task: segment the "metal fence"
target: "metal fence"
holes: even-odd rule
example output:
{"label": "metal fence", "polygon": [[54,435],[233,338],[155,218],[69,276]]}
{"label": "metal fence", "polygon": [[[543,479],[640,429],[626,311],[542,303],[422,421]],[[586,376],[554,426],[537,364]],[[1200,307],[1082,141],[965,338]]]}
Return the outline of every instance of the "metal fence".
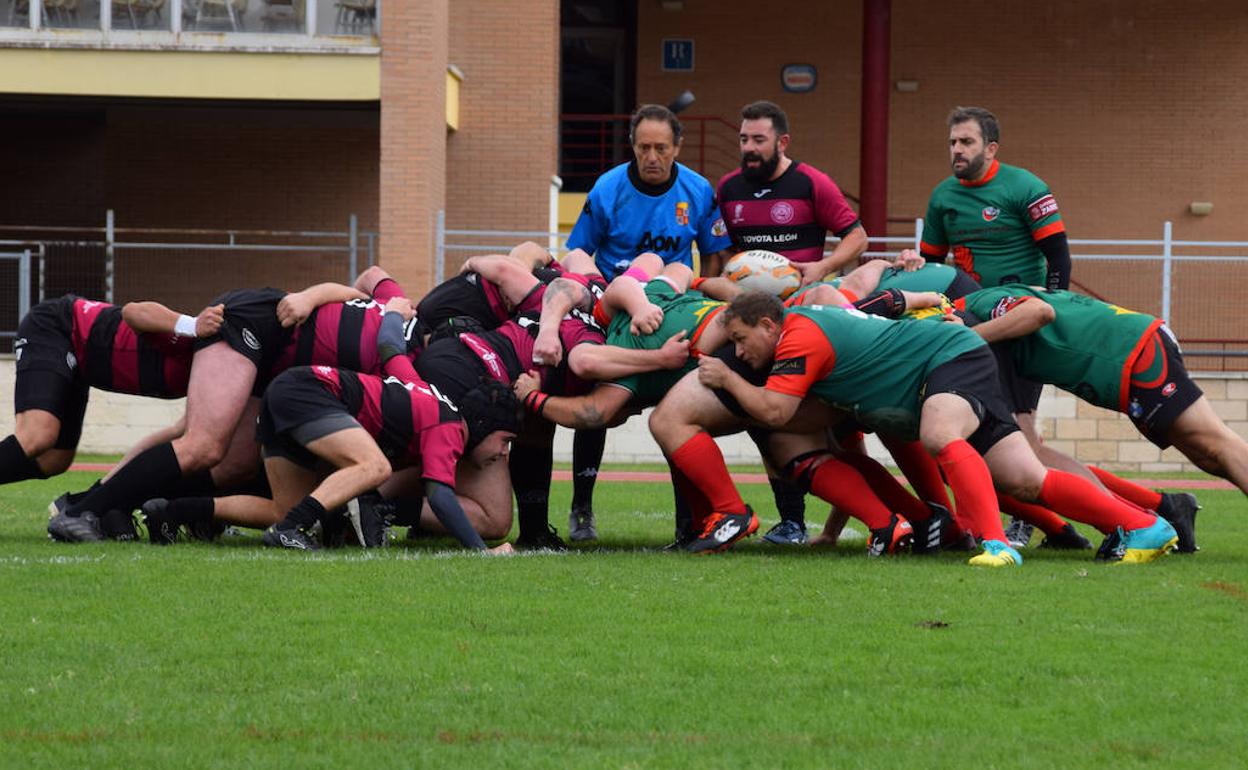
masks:
{"label": "metal fence", "polygon": [[[1207,371],[1248,371],[1248,331],[1238,307],[1243,288],[1248,286],[1248,241],[1199,241],[1174,239],[1172,222],[1164,222],[1158,238],[1102,239],[1070,239],[1074,268],[1071,288],[1099,299],[1166,319],[1182,343],[1185,355],[1193,359],[1192,368]],[[440,215],[438,219],[435,275],[439,281],[456,272],[468,255],[505,252],[520,240],[544,242],[556,257],[566,253],[567,232],[447,229]],[[915,219],[913,235],[874,237],[864,258],[896,256],[903,248],[918,248],[924,220]],[[829,253],[839,240],[828,238]]]}
{"label": "metal fence", "polygon": [[20,292],[25,289],[28,303],[72,293],[120,304],[132,300],[158,300],[182,312],[195,313],[217,294],[242,286],[275,286],[294,290],[323,281],[352,282],[361,270],[377,262],[378,234],[359,230],[356,215],[350,215],[345,231],[179,229],[119,227],[110,210],[103,227],[78,228],[23,226],[0,226],[0,251],[30,250],[29,274],[22,281],[5,262],[0,262],[0,352],[8,352],[20,312]]}

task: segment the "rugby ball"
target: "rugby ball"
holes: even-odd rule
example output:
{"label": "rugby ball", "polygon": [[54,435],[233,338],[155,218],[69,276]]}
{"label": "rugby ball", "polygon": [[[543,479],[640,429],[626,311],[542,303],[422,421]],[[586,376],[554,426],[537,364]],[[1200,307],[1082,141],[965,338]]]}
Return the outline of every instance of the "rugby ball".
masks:
{"label": "rugby ball", "polygon": [[801,285],[801,273],[791,265],[787,258],[779,254],[765,250],[749,250],[733,256],[724,267],[723,275],[748,290],[762,291],[783,299],[794,293]]}

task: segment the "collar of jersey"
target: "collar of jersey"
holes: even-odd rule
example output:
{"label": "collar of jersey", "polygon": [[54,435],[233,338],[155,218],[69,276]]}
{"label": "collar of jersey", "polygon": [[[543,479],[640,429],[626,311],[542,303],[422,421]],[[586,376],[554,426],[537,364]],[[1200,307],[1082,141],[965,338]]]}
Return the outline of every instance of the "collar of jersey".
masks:
{"label": "collar of jersey", "polygon": [[663,184],[655,185],[645,182],[640,176],[636,160],[629,162],[627,171],[629,179],[634,188],[644,194],[657,197],[666,193],[674,186],[678,176],[679,164],[673,163],[671,176]]}
{"label": "collar of jersey", "polygon": [[959,183],[963,186],[972,187],[977,187],[985,185],[993,179],[999,170],[999,162],[995,158],[990,165],[988,170],[982,179],[976,181],[972,181],[963,179],[959,179]]}

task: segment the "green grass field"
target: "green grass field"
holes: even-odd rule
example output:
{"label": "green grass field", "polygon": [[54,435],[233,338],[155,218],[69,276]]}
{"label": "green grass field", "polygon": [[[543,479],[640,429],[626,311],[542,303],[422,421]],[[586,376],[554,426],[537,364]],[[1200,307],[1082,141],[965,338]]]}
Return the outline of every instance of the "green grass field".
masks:
{"label": "green grass field", "polygon": [[[860,542],[831,551],[781,551],[753,540],[720,557],[655,552],[671,536],[670,490],[662,484],[601,483],[597,497],[600,543],[593,549],[494,560],[442,549],[444,544],[310,555],[265,551],[251,538],[220,545],[54,544],[44,536],[46,502],[64,489],[85,486],[95,474],[78,473],[0,490],[0,763],[7,767],[513,767],[927,767],[1242,766],[1248,677],[1248,504],[1238,492],[1201,491],[1200,553],[1138,567],[1106,566],[1087,555],[1026,551],[1022,570],[973,570],[958,556],[867,561]],[[551,522],[562,529],[571,485],[556,483]],[[744,489],[770,526],[775,517],[764,485]]]}

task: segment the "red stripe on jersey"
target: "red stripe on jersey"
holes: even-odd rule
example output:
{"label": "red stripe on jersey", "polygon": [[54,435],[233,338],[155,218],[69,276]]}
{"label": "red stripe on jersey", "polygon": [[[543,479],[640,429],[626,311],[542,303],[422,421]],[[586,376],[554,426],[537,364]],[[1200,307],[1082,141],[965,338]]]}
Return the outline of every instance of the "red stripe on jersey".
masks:
{"label": "red stripe on jersey", "polygon": [[922,255],[943,258],[948,253],[948,246],[943,244],[932,244],[925,241],[920,241],[920,251]]}
{"label": "red stripe on jersey", "polygon": [[1054,234],[1065,232],[1064,223],[1059,220],[1032,231],[1032,237],[1034,241],[1040,241]]}

